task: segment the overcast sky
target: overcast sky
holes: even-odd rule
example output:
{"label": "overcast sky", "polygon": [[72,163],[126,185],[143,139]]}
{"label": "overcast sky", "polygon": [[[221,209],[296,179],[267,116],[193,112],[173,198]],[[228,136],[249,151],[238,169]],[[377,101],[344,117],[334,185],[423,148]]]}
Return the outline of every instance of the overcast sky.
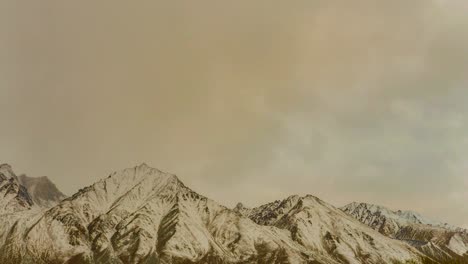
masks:
{"label": "overcast sky", "polygon": [[354,201],[382,204],[394,209],[412,209],[434,218],[468,228],[468,7],[467,0],[408,0],[222,1],[20,1],[1,0],[0,6],[0,162],[11,163],[17,172],[35,176],[47,175],[68,195],[114,171],[144,163],[176,174],[193,189],[228,206],[242,202],[250,207],[294,194],[312,194],[338,206]]}

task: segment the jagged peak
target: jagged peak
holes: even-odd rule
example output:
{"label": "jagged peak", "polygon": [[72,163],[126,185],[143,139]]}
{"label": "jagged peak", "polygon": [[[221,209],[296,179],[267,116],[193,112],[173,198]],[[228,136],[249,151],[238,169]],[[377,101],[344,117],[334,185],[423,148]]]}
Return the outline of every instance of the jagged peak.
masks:
{"label": "jagged peak", "polygon": [[137,167],[149,167],[146,162],[142,162],[139,166],[138,164]]}
{"label": "jagged peak", "polygon": [[158,177],[162,179],[173,179],[179,181],[180,181],[178,177],[174,174],[172,174],[150,166],[145,163],[140,164],[133,167],[127,168],[124,169],[119,171],[115,171],[108,176],[108,178],[118,178],[122,180],[129,177],[136,179],[142,178],[145,177]]}
{"label": "jagged peak", "polygon": [[302,196],[298,195],[294,194],[296,195],[291,195],[283,199],[272,202],[262,205],[256,208],[276,207],[281,207],[286,206],[291,207],[296,205],[302,201],[311,201],[321,203],[323,203],[323,201],[317,197],[309,194],[307,195]]}
{"label": "jagged peak", "polygon": [[16,176],[12,168],[12,166],[6,163],[0,165],[0,174],[5,176],[5,177],[9,179]]}
{"label": "jagged peak", "polygon": [[342,207],[342,208],[351,207],[355,207],[360,205],[361,204],[363,203],[354,201],[352,202],[347,204]]}
{"label": "jagged peak", "polygon": [[372,211],[380,211],[393,212],[392,210],[384,206],[370,203],[362,202],[352,202],[348,204],[340,208],[340,209],[345,210],[354,210],[357,208],[361,208],[359,207],[365,208]]}
{"label": "jagged peak", "polygon": [[[162,175],[179,180],[177,176],[176,175],[159,169],[148,165],[148,164],[144,162],[140,164],[135,166],[135,167],[124,169],[124,171],[127,170],[135,170],[136,172],[140,172],[147,173],[153,175],[158,174]],[[119,172],[115,172],[113,173],[117,173]]]}
{"label": "jagged peak", "polygon": [[146,163],[144,162],[142,163],[137,165],[131,168],[128,169],[143,170],[141,171],[148,170],[155,170],[159,172],[163,172],[162,171],[156,168],[150,166]]}
{"label": "jagged peak", "polygon": [[380,207],[384,207],[382,206],[381,206],[369,203],[364,202],[360,202],[354,201],[348,204],[342,207],[351,207],[364,206],[369,207],[367,206]]}
{"label": "jagged peak", "polygon": [[345,210],[347,210],[345,209],[352,210],[361,207],[362,207],[375,212],[376,211],[386,212],[402,216],[409,216],[422,217],[422,215],[414,211],[406,210],[393,210],[385,206],[370,203],[362,202],[353,202],[346,205],[341,208]]}
{"label": "jagged peak", "polygon": [[303,197],[301,198],[306,199],[311,199],[317,201],[322,201],[321,199],[316,196],[309,194],[308,194]]}
{"label": "jagged peak", "polygon": [[370,211],[372,213],[378,213],[389,217],[393,217],[394,218],[399,216],[403,216],[402,211],[401,210],[395,211],[387,207],[370,203],[362,202],[352,202],[340,208],[342,210],[346,212],[351,213],[356,210],[360,210],[362,209]]}
{"label": "jagged peak", "polygon": [[241,210],[243,209],[247,209],[249,208],[245,207],[243,203],[239,202],[235,207],[235,209]]}
{"label": "jagged peak", "polygon": [[279,201],[283,203],[286,202],[297,203],[303,201],[311,201],[320,203],[324,202],[321,199],[313,195],[309,194],[303,196],[297,195],[292,195],[281,201]]}
{"label": "jagged peak", "polygon": [[285,200],[296,200],[301,198],[301,196],[297,195],[292,195],[288,196]]}
{"label": "jagged peak", "polygon": [[162,171],[156,168],[151,167],[145,163],[142,163],[133,167],[123,169],[119,171],[115,171],[107,177],[100,180],[89,186],[82,188],[66,200],[71,200],[82,199],[79,197],[87,197],[88,195],[96,192],[106,196],[105,200],[109,202],[116,200],[120,200],[125,196],[134,190],[139,190],[139,195],[147,197],[156,190],[160,191],[165,190],[169,193],[174,193],[186,189],[192,191],[182,183],[176,175]]}
{"label": "jagged peak", "polygon": [[12,168],[10,164],[4,163],[2,164],[0,164],[0,169],[6,168],[11,169]]}
{"label": "jagged peak", "polygon": [[360,202],[353,202],[340,208],[342,210],[347,213],[353,214],[358,213],[359,215],[362,209],[368,210],[373,214],[378,213],[378,214],[402,223],[408,223],[429,225],[435,227],[440,227],[452,230],[461,229],[446,223],[427,218],[419,213],[414,211],[408,210],[393,210],[387,207],[370,203]]}

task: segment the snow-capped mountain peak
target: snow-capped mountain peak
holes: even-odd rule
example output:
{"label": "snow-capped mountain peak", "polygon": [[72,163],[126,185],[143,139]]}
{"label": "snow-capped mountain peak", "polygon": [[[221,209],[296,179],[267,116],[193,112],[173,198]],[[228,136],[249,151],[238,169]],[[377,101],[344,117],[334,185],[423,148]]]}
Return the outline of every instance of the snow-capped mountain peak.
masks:
{"label": "snow-capped mountain peak", "polygon": [[26,188],[19,183],[17,177],[13,171],[10,165],[6,164],[2,164],[0,167],[0,197],[3,197],[0,200],[0,215],[4,214],[8,214],[21,211],[28,210],[33,206],[33,202],[31,197]]}
{"label": "snow-capped mountain peak", "polygon": [[375,221],[379,217],[383,217],[387,220],[393,220],[397,225],[412,224],[419,224],[428,225],[436,227],[441,227],[455,230],[457,227],[444,223],[427,218],[416,212],[407,210],[395,210],[395,211],[383,206],[365,203],[354,202],[340,208],[345,212],[361,220],[367,224],[373,224],[369,222]]}
{"label": "snow-capped mountain peak", "polygon": [[33,178],[23,175],[17,176],[9,164],[2,164],[0,167],[0,197],[4,197],[0,201],[0,214],[5,214],[27,210],[36,207],[39,209],[49,208],[64,199],[65,195],[59,191],[55,185],[46,177]]}
{"label": "snow-capped mountain peak", "polygon": [[[0,263],[55,263],[114,264],[187,263],[197,264],[206,263],[246,264],[263,263],[279,264],[286,263],[302,264],[379,263],[423,263],[425,251],[419,252],[413,245],[384,236],[342,211],[312,195],[301,196],[295,195],[254,208],[248,208],[240,203],[232,210],[191,190],[176,176],[143,164],[115,172],[91,185],[80,190],[72,196],[63,200],[48,210],[12,213],[13,217],[0,217]],[[24,176],[7,178],[8,167],[4,165],[3,182],[17,179],[34,190],[44,184],[53,189],[47,178],[31,179]],[[449,237],[449,246],[455,252],[463,252],[465,240],[463,236],[456,235]],[[377,206],[369,206],[370,211],[384,215],[392,213]],[[426,250],[433,252],[439,244],[431,241]],[[400,217],[412,219],[418,216],[402,211]],[[358,211],[363,210],[361,205],[355,204],[351,207]],[[412,234],[412,230],[406,230],[407,237]]]}
{"label": "snow-capped mountain peak", "polygon": [[390,263],[394,261],[404,261],[413,258],[417,258],[417,253],[403,243],[384,237],[333,206],[312,195],[301,196],[293,195],[283,200],[278,200],[251,210],[249,217],[258,224],[271,226],[290,231],[293,240],[307,248],[310,248],[327,258],[333,259],[340,263]]}
{"label": "snow-capped mountain peak", "polygon": [[[88,260],[92,263],[100,263],[101,258],[106,263],[277,263],[281,260],[290,263],[306,263],[304,259],[314,259],[299,245],[294,245],[287,233],[280,230],[257,225],[249,219],[189,189],[175,176],[147,166],[140,166],[113,173],[108,177],[86,188],[47,211],[33,227],[17,231],[20,237],[27,237],[24,241],[16,241],[21,246],[26,246],[38,249],[38,253],[30,253],[29,257],[33,259],[45,254],[47,261],[62,263],[70,259]],[[58,235],[64,241],[56,241]]]}
{"label": "snow-capped mountain peak", "polygon": [[9,178],[15,177],[15,175],[12,169],[11,165],[5,163],[0,165],[0,177],[3,177],[5,179],[11,179]]}
{"label": "snow-capped mountain peak", "polygon": [[[450,261],[447,263],[467,263],[468,259],[468,232],[460,228],[444,223],[427,218],[416,212],[399,210],[394,211],[382,206],[364,203],[352,203],[340,208],[346,213],[372,228],[387,236],[404,241],[413,246],[428,256],[439,261]],[[456,262],[459,258],[461,262]]]}

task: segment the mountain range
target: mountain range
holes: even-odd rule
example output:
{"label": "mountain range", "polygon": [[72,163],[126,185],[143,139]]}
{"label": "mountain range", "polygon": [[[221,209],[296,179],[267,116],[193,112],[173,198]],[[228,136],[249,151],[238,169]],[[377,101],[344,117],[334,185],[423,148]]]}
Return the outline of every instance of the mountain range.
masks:
{"label": "mountain range", "polygon": [[414,212],[406,211],[393,211],[384,207],[362,203],[354,203],[338,208],[312,195],[302,196],[295,195],[254,208],[248,208],[240,204],[233,208],[229,208],[191,190],[177,176],[152,168],[145,164],[115,172],[90,186],[81,189],[70,197],[66,197],[47,177],[34,178],[23,175],[17,176],[8,164],[0,165],[0,263],[9,264],[93,264],[232,263],[308,263],[312,264],[407,263],[468,263],[468,231],[453,226],[428,219]]}

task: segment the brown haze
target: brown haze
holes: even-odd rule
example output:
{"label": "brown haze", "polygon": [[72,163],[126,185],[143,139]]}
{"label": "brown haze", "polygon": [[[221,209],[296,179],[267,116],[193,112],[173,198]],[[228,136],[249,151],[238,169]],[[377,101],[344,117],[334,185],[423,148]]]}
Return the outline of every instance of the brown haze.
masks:
{"label": "brown haze", "polygon": [[12,164],[17,171],[33,176],[47,175],[65,192],[70,194],[115,170],[145,162],[152,166],[178,174],[185,183],[200,192],[231,206],[239,200],[252,206],[292,194],[311,193],[337,205],[353,201],[366,201],[400,209],[412,209],[444,221],[468,227],[468,86],[468,5],[465,0],[315,1],[33,1],[0,1],[0,161]]}

